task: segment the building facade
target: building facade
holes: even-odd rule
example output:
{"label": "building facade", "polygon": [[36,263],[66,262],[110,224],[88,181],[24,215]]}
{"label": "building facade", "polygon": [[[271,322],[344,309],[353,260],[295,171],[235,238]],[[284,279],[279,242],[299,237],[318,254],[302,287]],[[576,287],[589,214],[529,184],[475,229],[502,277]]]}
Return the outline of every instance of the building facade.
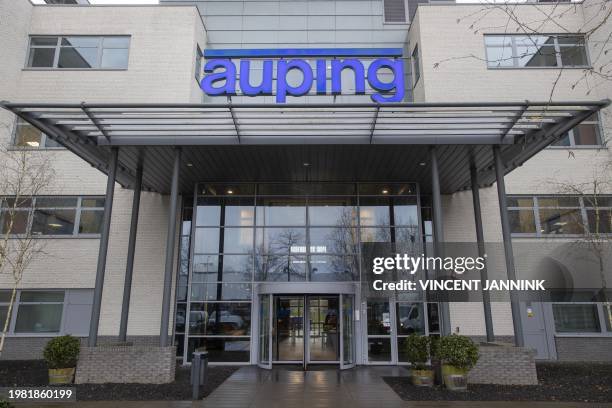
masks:
{"label": "building facade", "polygon": [[[127,341],[157,344],[166,324],[180,363],[188,363],[195,348],[206,347],[214,364],[337,364],[343,369],[359,364],[406,364],[405,338],[412,333],[434,336],[454,332],[485,340],[485,318],[482,302],[432,302],[422,294],[371,293],[363,252],[379,243],[418,252],[433,242],[476,242],[473,197],[455,164],[465,155],[464,149],[442,141],[433,157],[424,142],[359,146],[360,142],[328,142],[326,138],[357,135],[364,127],[371,143],[378,121],[394,114],[381,109],[363,112],[376,94],[394,98],[400,90],[380,91],[365,73],[361,90],[358,72],[332,68],[340,54],[353,51],[366,71],[377,59],[371,50],[401,50],[400,56],[384,56],[400,64],[402,69],[381,72],[379,80],[390,84],[400,75],[404,86],[401,102],[468,110],[454,104],[500,103],[531,101],[588,103],[610,97],[610,83],[584,75],[587,67],[606,63],[597,57],[606,40],[600,30],[584,39],[596,11],[586,2],[573,5],[538,5],[539,9],[563,8],[557,21],[544,21],[538,38],[521,34],[501,9],[477,19],[483,4],[418,4],[410,0],[222,1],[164,1],[152,6],[35,5],[23,0],[1,2],[0,40],[6,59],[0,70],[0,99],[12,102],[59,104],[45,115],[72,114],[72,104],[105,104],[102,119],[110,121],[121,108],[153,127],[164,115],[175,120],[199,110],[171,111],[173,104],[208,104],[220,139],[229,120],[245,146],[225,146],[223,141],[201,147],[183,142],[181,158],[166,145],[148,146],[140,205],[127,321],[122,317],[134,193],[132,162],[137,163],[138,134],[118,149],[118,166],[97,330],[99,343],[116,341],[122,322],[127,323]],[[28,116],[0,109],[0,136],[5,144],[51,158],[57,177],[23,211],[34,215],[21,227],[44,242],[44,251],[24,272],[11,317],[4,359],[36,358],[49,337],[66,334],[88,337],[99,281],[99,256],[110,168],[65,145],[53,132],[46,136]],[[608,146],[610,118],[608,107],[592,114],[565,135],[555,134],[554,145],[507,163],[507,212],[515,246],[561,248],[593,228],[593,207],[584,195],[559,186],[588,184],[612,159]],[[587,301],[570,303],[520,302],[513,311],[509,301],[491,302],[491,317],[496,341],[515,342],[516,323],[522,327],[521,343],[537,350],[537,358],[552,360],[604,360],[612,357],[612,312],[608,303]],[[314,86],[298,95],[287,93],[286,102],[305,112],[256,109],[278,102],[280,56],[241,57],[240,50],[297,50],[327,50],[325,55],[301,58],[311,68],[323,59],[325,93]],[[248,72],[237,71],[238,87],[232,95],[211,96],[200,87],[207,61],[225,56],[237,67],[248,60]],[[489,179],[479,188],[484,242],[501,244],[504,240],[497,186]],[[272,122],[292,113],[305,128],[334,122],[333,133],[320,135],[316,142],[280,143],[264,139],[284,130]],[[596,222],[603,235],[612,232],[610,181],[596,192],[604,219]],[[266,60],[275,65],[270,74],[272,91],[248,97],[248,87],[266,79]],[[6,317],[12,282],[9,274],[1,274],[0,317]],[[538,11],[530,4],[518,4],[516,13],[526,21],[537,20]],[[182,176],[176,185],[180,205],[175,209],[169,185],[176,168]],[[288,69],[285,76],[287,88],[298,86],[303,77]],[[199,119],[173,125],[187,138]],[[502,259],[488,268],[506,275],[506,265]],[[214,116],[220,104],[229,104],[228,117]],[[66,116],[49,130],[73,126]],[[161,137],[170,129],[161,124],[151,132]],[[168,228],[168,212],[174,218],[175,229]],[[332,92],[335,73],[341,88]],[[504,122],[513,133],[512,115]],[[460,133],[462,116],[453,124]],[[170,312],[164,309],[170,292]],[[122,128],[129,133],[135,121]]]}

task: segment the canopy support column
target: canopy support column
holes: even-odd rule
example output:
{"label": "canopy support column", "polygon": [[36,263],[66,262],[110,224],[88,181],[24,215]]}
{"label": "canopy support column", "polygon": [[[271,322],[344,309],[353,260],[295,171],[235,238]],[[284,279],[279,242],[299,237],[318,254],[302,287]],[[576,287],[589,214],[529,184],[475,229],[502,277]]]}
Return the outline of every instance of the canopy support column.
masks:
{"label": "canopy support column", "polygon": [[[501,153],[501,149],[499,145],[494,145],[493,148],[498,196],[502,228],[503,241],[504,245],[507,276],[509,280],[516,280],[516,275],[513,250],[511,239],[511,232],[509,218],[507,210],[507,201],[504,178],[504,171],[505,167],[502,160]],[[516,291],[510,291],[510,299],[514,333],[515,345],[520,347],[524,346],[524,342],[519,302]]]}
{"label": "canopy support column", "polygon": [[143,173],[143,166],[138,165],[134,188],[129,240],[128,245],[128,249],[125,278],[121,313],[121,317],[119,335],[119,342],[126,342],[131,292],[135,253],[135,249],[137,233],[142,183]]}
{"label": "canopy support column", "polygon": [[[435,256],[442,256],[443,228],[443,223],[442,208],[439,176],[438,161],[436,148],[432,146],[430,150],[431,169],[432,183],[431,181],[432,195],[433,225],[434,233],[434,248]],[[451,332],[450,317],[450,312],[448,302],[439,302],[441,323],[441,335],[449,335]]]}
{"label": "canopy support column", "polygon": [[[476,167],[473,164],[470,169],[474,216],[478,249],[478,254],[481,258],[485,256],[485,246],[480,201],[478,179],[478,175]],[[488,291],[482,290],[485,325],[487,342],[494,342],[494,332],[491,309],[490,299],[490,295]],[[488,277],[486,265],[481,271],[481,284],[484,289]]]}
{"label": "canopy support column", "polygon": [[172,278],[174,266],[174,254],[176,235],[177,214],[179,190],[179,182],[181,158],[181,147],[176,147],[174,151],[174,161],[172,178],[167,238],[165,268],[160,331],[160,346],[165,348],[168,344],[168,336],[169,322],[171,303],[171,294]]}
{"label": "canopy support column", "polygon": [[116,173],[118,160],[119,149],[116,147],[112,147],[109,161],[104,210],[104,222],[102,226],[96,275],[90,324],[88,342],[88,347],[95,347],[97,344],[97,340],[101,306],[104,282],[110,230]]}

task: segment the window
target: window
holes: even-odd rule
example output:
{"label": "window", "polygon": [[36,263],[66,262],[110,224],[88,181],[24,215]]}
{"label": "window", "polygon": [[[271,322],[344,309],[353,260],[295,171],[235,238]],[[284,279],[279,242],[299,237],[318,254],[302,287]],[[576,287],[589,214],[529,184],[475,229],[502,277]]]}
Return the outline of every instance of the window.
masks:
{"label": "window", "polygon": [[198,83],[199,83],[201,78],[202,72],[202,66],[203,54],[199,46],[199,44],[196,49],[195,64],[195,78]]}
{"label": "window", "polygon": [[95,235],[100,234],[104,213],[104,197],[50,196],[40,196],[33,199],[23,199],[16,204],[14,199],[7,197],[0,199],[0,232],[6,233],[12,221],[11,233],[16,235],[29,233],[35,236],[72,236]]}
{"label": "window", "polygon": [[32,36],[30,40],[29,55],[27,63],[28,68],[82,69],[127,69],[130,40],[130,36],[68,36],[64,37],[52,36]]}
{"label": "window", "polygon": [[[9,324],[9,333],[59,333],[61,328],[62,316],[64,305],[64,291],[56,290],[19,290],[17,292]],[[0,292],[0,323],[4,325],[10,301],[11,290],[4,290]]]}
{"label": "window", "polygon": [[418,81],[420,77],[420,66],[418,45],[416,45],[412,53],[413,74],[414,76],[413,81],[414,79],[413,87],[415,86]]}
{"label": "window", "polygon": [[[593,303],[565,303],[563,304],[553,304],[553,312],[555,324],[555,329],[557,333],[600,333],[604,330],[610,331],[610,306]],[[600,307],[603,313],[602,313],[604,324],[600,321]]]}
{"label": "window", "polygon": [[563,196],[508,196],[508,210],[512,233],[517,234],[539,236],[564,235],[605,234],[612,234],[612,196],[599,195],[595,196],[576,196],[567,195]]}
{"label": "window", "polygon": [[54,140],[49,138],[42,132],[32,125],[18,117],[16,123],[14,141],[14,146],[28,148],[62,148],[62,146]]}
{"label": "window", "polygon": [[584,36],[580,35],[509,35],[485,35],[485,43],[487,63],[489,68],[531,68],[554,67],[585,67],[589,65]]}
{"label": "window", "polygon": [[595,113],[580,124],[565,134],[566,135],[553,144],[551,146],[569,147],[567,146],[597,146],[601,145],[601,139],[599,122],[597,113]]}
{"label": "window", "polygon": [[384,16],[384,23],[407,23],[407,9],[405,0],[383,0]]}

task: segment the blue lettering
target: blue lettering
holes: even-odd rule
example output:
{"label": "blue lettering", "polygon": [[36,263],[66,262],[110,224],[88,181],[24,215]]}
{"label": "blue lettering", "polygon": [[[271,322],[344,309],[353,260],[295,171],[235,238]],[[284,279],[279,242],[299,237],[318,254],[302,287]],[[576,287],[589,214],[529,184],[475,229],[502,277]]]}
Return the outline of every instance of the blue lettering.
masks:
{"label": "blue lettering", "polygon": [[365,94],[365,74],[363,65],[359,60],[353,59],[348,59],[346,60],[332,60],[331,64],[332,94],[337,95],[342,93],[341,73],[345,69],[350,69],[353,71],[355,79],[355,94]]}
{"label": "blue lettering", "polygon": [[[395,93],[388,97],[378,93],[371,96],[372,100],[378,103],[393,102],[398,102],[402,101],[405,93],[403,75],[403,64],[402,60],[378,59],[371,63],[368,69],[368,82],[374,90],[388,92],[395,89]],[[378,70],[382,68],[387,68],[393,72],[393,81],[389,82],[383,82],[378,79]]]}
{"label": "blue lettering", "polygon": [[[277,67],[277,79],[276,102],[279,103],[285,103],[287,95],[298,96],[302,96],[308,93],[311,88],[313,80],[313,74],[311,66],[306,62],[302,60],[279,60]],[[297,70],[301,72],[303,77],[301,84],[295,87],[288,84],[287,79],[287,75],[292,70]]]}
{"label": "blue lettering", "polygon": [[265,95],[271,95],[273,86],[273,60],[264,60],[263,65],[262,80],[260,85],[256,86],[252,86],[250,83],[250,60],[240,60],[240,87],[243,93],[248,96]]}
{"label": "blue lettering", "polygon": [[[205,65],[204,70],[207,74],[202,80],[200,84],[201,89],[208,95],[232,95],[236,94],[235,86],[236,80],[236,67],[230,60],[222,59],[209,60]],[[214,85],[219,82],[224,82],[223,86],[215,87]],[[225,70],[221,72],[216,72],[214,71],[222,67]]]}

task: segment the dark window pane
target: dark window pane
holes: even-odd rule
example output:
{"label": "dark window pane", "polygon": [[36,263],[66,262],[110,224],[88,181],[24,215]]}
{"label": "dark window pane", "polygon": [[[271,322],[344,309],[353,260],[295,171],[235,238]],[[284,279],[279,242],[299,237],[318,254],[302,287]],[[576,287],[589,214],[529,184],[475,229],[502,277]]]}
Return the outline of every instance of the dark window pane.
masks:
{"label": "dark window pane", "polygon": [[75,48],[65,47],[60,49],[60,53],[58,63],[58,68],[94,68],[98,66],[98,48]]}
{"label": "dark window pane", "polygon": [[110,37],[105,37],[103,40],[103,47],[106,48],[129,48],[130,38],[126,36],[112,36]]}
{"label": "dark window pane", "polygon": [[105,198],[101,197],[97,198],[91,197],[85,198],[87,197],[83,197],[81,201],[81,206],[84,207],[94,207],[103,208],[105,203]]}
{"label": "dark window pane", "polygon": [[563,66],[588,66],[588,61],[586,51],[584,44],[580,45],[568,46],[560,46],[560,53]]}
{"label": "dark window pane", "polygon": [[310,281],[352,281],[358,279],[358,261],[356,256],[336,256],[314,255],[310,257]]}
{"label": "dark window pane", "polygon": [[245,336],[250,335],[251,317],[251,303],[192,303],[189,316],[189,334],[210,335]]}
{"label": "dark window pane", "polygon": [[104,218],[104,212],[101,210],[92,211],[84,210],[81,213],[79,229],[79,234],[97,234],[101,233],[102,225]]}
{"label": "dark window pane", "polygon": [[18,312],[15,327],[15,333],[50,333],[59,332],[60,328],[63,305],[59,304],[25,305],[21,304],[18,308]]}
{"label": "dark window pane", "polygon": [[414,333],[424,335],[425,333],[425,319],[423,311],[423,303],[398,303],[396,312],[398,331],[398,335],[408,335]]}
{"label": "dark window pane", "polygon": [[44,147],[49,148],[54,148],[63,147],[61,144],[54,140],[48,137],[45,138]]}
{"label": "dark window pane", "polygon": [[510,219],[511,233],[536,233],[535,219],[533,209],[526,209],[524,210],[508,210],[508,214]]}
{"label": "dark window pane", "polygon": [[32,235],[72,235],[74,231],[75,210],[36,210],[34,214],[32,229]]}
{"label": "dark window pane", "polygon": [[571,144],[569,133],[566,133],[563,137],[552,144],[554,146],[570,146]]}
{"label": "dark window pane", "polygon": [[573,129],[575,144],[578,145],[600,145],[599,128],[597,124],[582,124]]}
{"label": "dark window pane", "polygon": [[533,207],[533,198],[531,197],[509,196],[507,200],[507,206],[510,207],[529,207],[527,208]]}
{"label": "dark window pane", "polygon": [[612,196],[606,196],[599,195],[595,196],[583,196],[585,207],[599,208],[606,207],[612,207]]}
{"label": "dark window pane", "polygon": [[55,48],[31,48],[28,61],[28,67],[44,67],[49,68],[53,67],[55,51]]}
{"label": "dark window pane", "polygon": [[64,291],[22,291],[20,297],[20,302],[64,302]]}
{"label": "dark window pane", "polygon": [[318,227],[310,229],[310,253],[325,254],[323,253],[336,254],[343,254],[356,253],[358,250],[358,230],[355,228],[330,228]]}
{"label": "dark window pane", "polygon": [[176,305],[176,313],[175,328],[177,333],[184,333],[185,331],[186,317],[186,304],[184,303],[180,303]]}
{"label": "dark window pane", "polygon": [[589,232],[592,234],[605,234],[612,233],[612,209],[597,208],[595,209],[587,210],[587,214],[589,225]]}
{"label": "dark window pane", "polygon": [[544,45],[546,46],[517,46],[518,66],[521,67],[553,67],[557,66],[556,52],[554,46]]}
{"label": "dark window pane", "polygon": [[0,303],[9,303],[12,295],[12,291],[10,290],[0,290]]}
{"label": "dark window pane", "polygon": [[175,336],[174,343],[175,347],[176,345],[176,356],[178,357],[182,357],[184,353],[184,346],[185,336],[181,334],[176,334]]}
{"label": "dark window pane", "polygon": [[28,224],[30,211],[14,211],[12,215],[10,211],[0,211],[0,217],[1,233],[5,235],[8,231],[11,234],[26,234]]}
{"label": "dark window pane", "polygon": [[306,228],[257,228],[256,235],[256,249],[259,254],[286,254],[290,253],[299,254],[306,254]]}
{"label": "dark window pane", "polygon": [[15,142],[15,146],[23,147],[36,148],[40,147],[43,137],[43,133],[36,128],[30,124],[26,122],[21,119],[18,119],[16,127]]}
{"label": "dark window pane", "polygon": [[375,300],[367,302],[367,335],[386,335],[390,334],[391,326],[389,303],[388,301],[378,301]]}
{"label": "dark window pane", "polygon": [[379,183],[363,183],[359,185],[359,194],[363,196],[372,195],[380,195],[384,196],[391,195],[389,196],[398,195],[411,195],[416,193],[416,185],[409,183],[387,183],[383,184]]}
{"label": "dark window pane", "polygon": [[[5,324],[8,311],[8,306],[4,306],[0,305],[0,326],[1,324],[3,328]],[[9,323],[9,328],[10,326],[10,321]]]}
{"label": "dark window pane", "polygon": [[256,263],[255,268],[257,281],[306,281],[306,259],[304,256],[282,255],[267,255],[256,257]]}
{"label": "dark window pane", "polygon": [[562,333],[567,332],[571,333],[590,332],[600,332],[599,317],[598,319],[597,306],[594,304],[553,304],[553,309],[555,324],[555,328],[557,332]]}
{"label": "dark window pane", "polygon": [[207,196],[221,196],[226,195],[230,196],[245,195],[253,195],[255,192],[255,186],[251,184],[239,184],[235,185],[231,184],[226,184],[216,183],[214,184],[208,184],[200,185],[200,194]]}
{"label": "dark window pane", "polygon": [[108,69],[124,69],[128,67],[128,49],[104,49],[102,52],[101,68]]}
{"label": "dark window pane", "polygon": [[439,333],[440,331],[438,303],[427,303],[427,315],[429,330],[430,333]]}
{"label": "dark window pane", "polygon": [[191,289],[191,301],[207,301],[230,300],[249,300],[251,297],[251,285],[246,283],[230,283],[208,284],[201,284],[193,283]]}
{"label": "dark window pane", "polygon": [[389,362],[391,359],[391,344],[389,338],[368,338],[368,361],[373,362]]}
{"label": "dark window pane", "polygon": [[210,362],[250,362],[250,343],[249,339],[243,338],[236,339],[228,338],[204,338],[190,337],[188,341],[188,353],[187,358],[190,362],[194,351],[199,348],[203,348],[207,351]]}
{"label": "dark window pane", "polygon": [[78,198],[76,197],[36,197],[36,208],[65,208],[76,207]]}
{"label": "dark window pane", "polygon": [[32,201],[30,198],[26,197],[21,197],[17,199],[13,197],[6,197],[5,199],[4,197],[4,202],[3,206],[11,208],[11,207],[20,208],[30,208],[32,205]]}
{"label": "dark window pane", "polygon": [[56,46],[57,44],[57,37],[32,37],[31,40],[31,45],[34,46]]}
{"label": "dark window pane", "polygon": [[542,234],[583,234],[585,231],[583,226],[581,214],[579,209],[562,209],[558,210],[548,209],[540,209],[540,222],[542,230]]}

